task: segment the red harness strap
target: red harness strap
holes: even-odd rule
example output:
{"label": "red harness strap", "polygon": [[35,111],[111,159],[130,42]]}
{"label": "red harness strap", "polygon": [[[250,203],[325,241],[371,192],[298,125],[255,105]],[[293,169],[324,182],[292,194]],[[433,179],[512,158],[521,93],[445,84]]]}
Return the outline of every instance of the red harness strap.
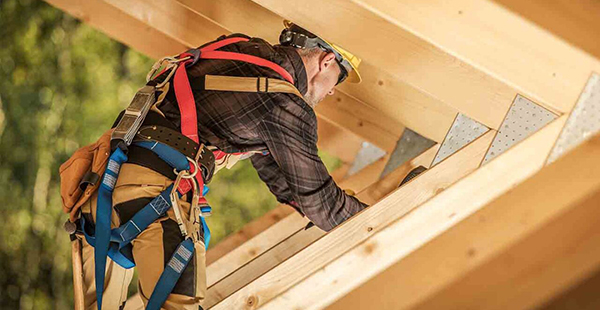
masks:
{"label": "red harness strap", "polygon": [[[280,66],[268,60],[254,56],[240,53],[220,51],[215,51],[220,48],[235,43],[250,40],[242,37],[233,37],[218,41],[200,49],[199,57],[195,60],[193,54],[189,53],[182,53],[179,58],[191,56],[191,58],[180,63],[176,70],[173,80],[174,89],[180,112],[181,120],[181,130],[183,134],[197,143],[199,143],[197,123],[197,117],[196,106],[192,90],[189,81],[187,73],[186,66],[194,63],[199,59],[211,59],[234,60],[240,61],[271,69],[277,73],[286,80],[293,84],[294,80],[290,73]],[[188,192],[192,187],[191,183],[186,179],[180,183],[179,191],[184,194]],[[228,154],[218,150],[213,152],[217,160],[221,159]],[[204,184],[200,172],[196,175],[201,191]],[[190,169],[193,174],[194,166]]]}

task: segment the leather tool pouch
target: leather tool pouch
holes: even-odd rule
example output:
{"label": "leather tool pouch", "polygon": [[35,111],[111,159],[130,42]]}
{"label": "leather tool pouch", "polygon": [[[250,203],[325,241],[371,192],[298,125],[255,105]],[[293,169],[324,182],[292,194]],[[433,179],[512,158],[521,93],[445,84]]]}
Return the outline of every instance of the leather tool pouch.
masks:
{"label": "leather tool pouch", "polygon": [[110,129],[101,136],[96,142],[78,149],[67,161],[60,166],[60,190],[64,212],[70,214],[70,219],[73,223],[78,217],[78,212],[80,208],[92,195],[97,189],[99,185],[111,152],[110,142],[113,129]]}

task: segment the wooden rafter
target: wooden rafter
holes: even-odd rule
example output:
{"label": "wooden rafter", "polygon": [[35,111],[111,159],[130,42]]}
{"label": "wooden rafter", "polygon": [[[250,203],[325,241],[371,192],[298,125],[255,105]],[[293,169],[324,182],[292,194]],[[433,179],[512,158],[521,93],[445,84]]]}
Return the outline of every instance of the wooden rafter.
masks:
{"label": "wooden rafter", "polygon": [[[418,90],[375,66],[368,61],[362,61],[361,66],[362,83],[357,85],[345,83],[337,88],[345,93],[367,104],[387,117],[370,115],[357,122],[349,118],[355,126],[364,127],[363,132],[371,132],[376,134],[379,130],[397,132],[394,120],[431,139],[438,142],[442,141],[456,114],[456,110],[434,98]],[[184,5],[234,32],[240,32],[264,38],[275,44],[279,38],[277,29],[281,29],[283,17],[272,12],[249,0],[233,0],[221,1],[199,0],[178,0]],[[341,104],[347,110],[353,111],[353,115],[363,115],[368,109],[345,102]]]}
{"label": "wooden rafter", "polygon": [[[228,274],[232,273],[236,269],[262,254],[306,226],[308,220],[302,217],[289,206],[282,204],[259,218],[246,225],[239,231],[227,237],[227,238],[208,250],[206,260],[209,272],[207,274],[207,282],[209,286],[223,278]],[[343,182],[349,165],[342,165],[331,173],[333,179],[337,182]],[[369,166],[364,170],[381,170],[376,166]],[[367,182],[373,182],[377,179],[372,179],[362,178]]]}
{"label": "wooden rafter", "polygon": [[218,260],[222,257],[250,239],[258,235],[266,230],[270,227],[291,215],[295,211],[289,206],[281,204],[276,207],[259,218],[247,224],[240,230],[227,236],[226,238],[210,248],[206,254],[206,266],[210,265]]}
{"label": "wooden rafter", "polygon": [[[569,112],[592,71],[600,69],[600,62],[501,6],[490,0],[459,0],[453,1],[433,0],[421,1],[399,0],[356,0],[355,2],[400,28],[417,35],[425,41],[430,42],[441,50],[482,71],[517,90],[521,94],[557,112]],[[493,96],[489,96],[476,104],[485,111],[486,107],[493,107]],[[536,14],[541,14],[548,9],[547,2],[556,7],[556,1],[542,1],[538,8],[546,8]],[[596,42],[599,38],[595,27],[596,36],[587,38]],[[557,27],[563,26],[552,19],[552,23]],[[467,88],[464,94],[471,94]],[[595,5],[597,13],[600,6]],[[593,12],[588,12],[588,16],[592,16]]]}
{"label": "wooden rafter", "polygon": [[526,18],[577,47],[578,47],[600,60],[600,45],[598,44],[600,24],[600,2],[593,0],[530,0],[526,1],[514,0],[493,0],[512,11]]}
{"label": "wooden rafter", "polygon": [[[294,210],[289,205],[281,204],[276,207],[259,218],[247,224],[240,230],[228,236],[223,240],[210,248],[207,252],[206,259],[206,265],[209,266],[230,252],[251,239],[267,230],[272,230],[269,228],[285,219],[294,223],[299,215],[293,216]],[[274,236],[281,239],[272,243],[275,244],[293,233],[288,231],[292,228],[298,226],[292,223],[282,223],[283,229],[287,229],[287,231],[282,231],[274,229],[268,233],[272,236],[264,237],[268,240],[273,240]],[[349,166],[348,164],[343,164],[339,167],[330,173],[332,177],[338,183],[346,177]],[[253,250],[247,254],[254,256],[265,251],[252,245]],[[221,264],[231,264],[222,261]],[[223,276],[215,275],[218,279]],[[241,264],[232,263],[238,266]],[[214,282],[209,279],[208,282]],[[209,274],[208,277],[214,276]]]}
{"label": "wooden rafter", "polygon": [[497,129],[517,93],[515,89],[452,55],[412,33],[390,22],[385,18],[372,11],[368,7],[354,1],[336,0],[325,1],[315,0],[296,0],[283,2],[275,0],[252,0],[262,6],[286,18],[292,19],[302,25],[308,25],[314,31],[354,52],[367,62],[424,92],[491,128]]}
{"label": "wooden rafter", "polygon": [[[354,289],[385,270],[392,264],[413,252],[460,221],[530,177],[542,168],[550,151],[566,120],[563,116],[487,164],[438,194],[433,198],[379,232],[354,244],[350,251],[333,254],[330,262],[323,264],[319,263],[311,264],[312,271],[302,270],[303,280],[293,282],[290,289],[284,292],[279,288],[285,284],[270,285],[268,289],[262,289],[252,284],[259,284],[260,280],[275,279],[286,270],[296,270],[307,267],[302,264],[283,264],[223,302],[223,306],[235,308],[250,299],[256,298],[265,309],[276,309],[284,303],[287,307],[302,308],[310,303],[311,308],[322,308],[343,297]],[[408,281],[402,289],[394,290],[397,294],[392,297],[400,305],[412,305],[422,297],[435,289],[434,287],[412,287],[412,282]],[[401,188],[373,207],[380,209],[391,207],[397,213],[405,214],[407,207]],[[353,307],[362,308],[358,296],[352,294],[347,297]],[[426,269],[413,270],[421,276],[421,281],[428,281]],[[368,307],[382,308],[375,300],[367,298],[365,302],[375,302]],[[370,220],[362,216],[356,218],[356,222],[366,222]],[[337,229],[342,229],[347,225],[360,225],[351,221]],[[416,185],[426,174],[410,183]],[[448,162],[460,154],[460,152],[442,162]],[[294,278],[288,271],[285,278]],[[315,285],[319,285],[320,290],[314,290]],[[359,268],[361,272],[350,272]],[[383,289],[380,294],[388,294]]]}
{"label": "wooden rafter", "polygon": [[[456,181],[476,169],[481,161],[494,136],[494,132],[490,131],[457,153],[402,187],[386,198],[355,216],[303,250],[277,266],[214,306],[214,309],[238,309],[249,303],[254,304],[251,308],[264,305],[273,298],[291,288],[304,277],[317,271],[331,260],[357,245],[398,218],[442,191]],[[390,186],[386,181],[385,186]]]}
{"label": "wooden rafter", "polygon": [[391,266],[385,271],[334,304],[330,309],[346,309],[349,305],[359,308],[363,305],[376,308],[447,309],[533,309],[577,282],[593,274],[600,265],[600,209],[598,205],[600,198],[600,166],[597,161],[600,156],[600,134],[593,138],[509,192],[485,206],[438,237]]}
{"label": "wooden rafter", "polygon": [[[236,248],[207,268],[207,277],[208,291],[204,306],[209,307],[215,304],[236,290],[244,286],[266,271],[276,266],[324,235],[324,232],[316,228],[304,230],[308,220],[295,213],[288,216],[265,231]],[[439,146],[435,146],[416,158],[401,166],[393,173],[378,181],[383,167],[379,162],[373,163],[354,175],[340,181],[340,186],[345,189],[351,189],[359,194],[359,199],[363,199],[363,193],[369,193],[369,198],[380,194],[379,198],[386,194],[385,190],[390,182],[396,184],[413,168],[419,165],[428,166],[432,161]]]}

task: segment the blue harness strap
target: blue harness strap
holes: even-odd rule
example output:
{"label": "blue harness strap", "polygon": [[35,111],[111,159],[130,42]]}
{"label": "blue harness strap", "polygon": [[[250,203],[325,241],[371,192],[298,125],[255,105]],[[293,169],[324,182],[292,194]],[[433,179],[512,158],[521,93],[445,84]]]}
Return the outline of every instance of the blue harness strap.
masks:
{"label": "blue harness strap", "polygon": [[114,189],[121,165],[127,160],[127,157],[121,149],[117,148],[110,156],[101,184],[98,190],[98,194],[96,216],[96,224],[95,231],[96,243],[94,256],[95,260],[95,275],[96,293],[98,309],[102,308],[102,296],[104,288],[104,283],[106,262],[109,248],[111,229],[112,195]]}
{"label": "blue harness strap", "polygon": [[[112,202],[112,196],[122,163],[127,162],[127,157],[121,149],[117,148],[111,155],[98,192],[96,216],[96,223],[93,233],[82,216],[82,227],[87,242],[94,247],[96,293],[98,309],[101,310],[107,256],[124,268],[131,268],[135,266],[132,253],[131,242],[135,238],[151,224],[166,213],[172,204],[169,196],[173,188],[172,184],[133,216],[129,221],[117,228],[111,230]],[[155,287],[148,305],[147,309],[159,309],[173,289],[181,274],[193,256],[194,248],[193,241],[188,237],[180,244],[167,265]],[[135,143],[135,145],[151,150],[171,166],[178,171],[190,169],[189,161],[183,154],[164,144],[148,141]],[[204,217],[200,217],[203,226],[205,246],[209,247],[210,233]],[[210,206],[203,206],[202,211],[210,211]],[[202,189],[204,195],[209,190],[206,186]],[[178,197],[181,197],[181,193],[177,192]]]}
{"label": "blue harness strap", "polygon": [[190,237],[181,242],[167,264],[158,281],[148,302],[146,309],[149,310],[159,310],[172,290],[186,267],[193,257],[194,251],[194,244]]}

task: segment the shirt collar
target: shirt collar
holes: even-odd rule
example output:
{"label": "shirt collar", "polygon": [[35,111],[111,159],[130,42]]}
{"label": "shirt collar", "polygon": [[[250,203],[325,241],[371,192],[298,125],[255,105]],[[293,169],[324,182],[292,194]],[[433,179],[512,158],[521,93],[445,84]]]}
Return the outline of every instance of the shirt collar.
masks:
{"label": "shirt collar", "polygon": [[[293,72],[289,71],[289,72],[294,78],[295,83],[294,83],[296,87],[302,95],[305,95],[307,91],[308,85],[306,70],[302,59],[294,47],[277,45],[275,47],[279,53],[288,59],[285,62],[290,64]],[[288,67],[287,65],[283,67]]]}

